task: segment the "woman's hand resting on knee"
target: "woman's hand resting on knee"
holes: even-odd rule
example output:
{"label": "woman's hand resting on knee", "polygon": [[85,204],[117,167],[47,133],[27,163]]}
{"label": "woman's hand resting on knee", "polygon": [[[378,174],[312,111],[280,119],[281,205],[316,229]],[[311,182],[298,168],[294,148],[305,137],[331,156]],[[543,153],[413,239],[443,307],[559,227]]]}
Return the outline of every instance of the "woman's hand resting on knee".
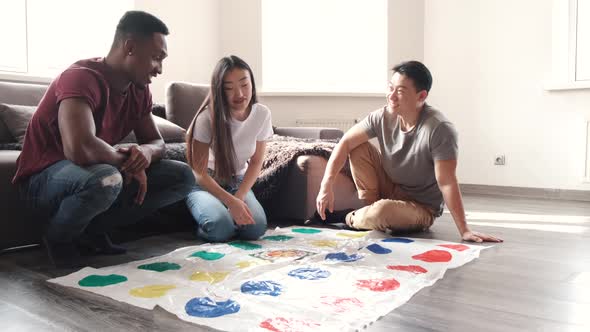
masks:
{"label": "woman's hand resting on knee", "polygon": [[256,224],[249,209],[245,202],[238,198],[234,198],[227,207],[233,219],[237,225],[245,225]]}

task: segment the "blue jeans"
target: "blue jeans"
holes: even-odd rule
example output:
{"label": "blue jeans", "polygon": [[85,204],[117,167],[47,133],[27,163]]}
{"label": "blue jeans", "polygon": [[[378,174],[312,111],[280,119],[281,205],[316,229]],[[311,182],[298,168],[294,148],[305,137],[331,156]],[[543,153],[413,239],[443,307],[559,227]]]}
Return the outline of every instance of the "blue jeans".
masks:
{"label": "blue jeans", "polygon": [[[234,221],[226,206],[218,199],[199,185],[196,186],[186,199],[187,206],[197,224],[197,236],[211,242],[222,242],[227,241],[235,236],[244,240],[255,240],[262,236],[265,232],[267,227],[267,219],[263,208],[251,190],[247,194],[244,201],[252,214],[255,224],[249,225],[237,225]],[[222,187],[228,192],[233,195],[238,189],[243,177],[234,177],[234,184]]]}
{"label": "blue jeans", "polygon": [[33,175],[20,186],[22,195],[30,207],[49,217],[46,235],[48,242],[63,243],[73,242],[84,232],[91,234],[99,234],[104,233],[115,227],[132,224],[151,214],[160,208],[184,199],[195,184],[194,176],[189,166],[178,161],[164,160],[154,163],[146,170],[147,180],[147,192],[142,206],[133,202],[138,189],[137,182],[133,181],[128,185],[124,185],[122,175],[114,166],[103,164],[81,167],[68,160],[62,160]]}

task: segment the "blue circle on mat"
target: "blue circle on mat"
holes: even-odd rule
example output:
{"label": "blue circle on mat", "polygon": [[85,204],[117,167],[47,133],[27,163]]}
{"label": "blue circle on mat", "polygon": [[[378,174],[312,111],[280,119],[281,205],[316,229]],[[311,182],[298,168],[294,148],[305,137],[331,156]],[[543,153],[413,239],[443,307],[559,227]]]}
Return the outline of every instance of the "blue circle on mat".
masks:
{"label": "blue circle on mat", "polygon": [[403,243],[410,243],[414,242],[414,240],[405,238],[385,238],[387,239],[383,239],[382,242],[386,242]]}
{"label": "blue circle on mat", "polygon": [[347,255],[347,254],[343,252],[340,252],[336,253],[331,253],[326,255],[325,260],[335,260],[345,262],[353,262],[358,260],[362,258],[362,256],[357,254]]}
{"label": "blue circle on mat", "polygon": [[241,288],[241,292],[243,293],[255,295],[264,295],[277,296],[281,294],[283,290],[283,286],[280,284],[273,281],[267,280],[269,281],[248,281],[242,284]]}
{"label": "blue circle on mat", "polygon": [[318,268],[311,268],[307,267],[305,268],[301,268],[293,270],[288,273],[289,276],[295,277],[301,279],[312,280],[316,280],[326,278],[330,276],[331,274],[330,272],[326,270],[322,270]]}
{"label": "blue circle on mat", "polygon": [[366,247],[368,250],[376,254],[388,254],[392,252],[392,250],[381,246],[378,244],[374,243]]}
{"label": "blue circle on mat", "polygon": [[185,310],[187,314],[194,317],[213,318],[235,313],[240,310],[240,305],[236,302],[232,300],[229,300],[221,302],[216,302],[211,299],[207,297],[203,297],[199,298],[194,298],[187,302],[185,306]]}

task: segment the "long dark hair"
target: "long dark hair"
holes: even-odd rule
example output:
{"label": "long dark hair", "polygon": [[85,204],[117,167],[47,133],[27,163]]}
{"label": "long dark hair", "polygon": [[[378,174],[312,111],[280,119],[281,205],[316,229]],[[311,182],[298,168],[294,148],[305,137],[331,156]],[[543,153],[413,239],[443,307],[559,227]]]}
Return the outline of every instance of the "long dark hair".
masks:
{"label": "long dark hair", "polygon": [[187,146],[186,152],[187,156],[187,160],[191,168],[195,169],[195,163],[204,164],[206,165],[206,161],[200,160],[201,156],[195,156],[193,153],[193,135],[195,123],[198,116],[207,108],[211,106],[212,120],[212,139],[211,143],[215,158],[215,168],[213,176],[216,181],[222,184],[228,184],[236,171],[236,166],[234,162],[236,156],[232,136],[230,123],[231,117],[231,112],[225,92],[223,81],[225,75],[235,68],[247,70],[250,76],[252,91],[252,96],[248,106],[249,107],[258,102],[254,77],[251,69],[245,61],[235,55],[230,55],[219,60],[212,74],[210,90],[208,95],[198,110],[189,127],[186,138]]}

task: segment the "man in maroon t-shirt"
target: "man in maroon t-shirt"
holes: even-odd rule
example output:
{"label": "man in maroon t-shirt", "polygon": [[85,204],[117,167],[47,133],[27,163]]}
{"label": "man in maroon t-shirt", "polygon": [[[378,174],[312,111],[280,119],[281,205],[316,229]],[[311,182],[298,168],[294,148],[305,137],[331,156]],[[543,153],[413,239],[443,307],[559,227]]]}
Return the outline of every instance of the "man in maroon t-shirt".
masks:
{"label": "man in maroon t-shirt", "polygon": [[[153,15],[139,11],[126,12],[119,22],[111,49],[106,57],[78,61],[63,72],[51,83],[28,127],[13,183],[20,185],[23,196],[34,209],[50,217],[43,240],[52,261],[58,266],[74,266],[80,263],[78,249],[82,246],[96,253],[115,254],[126,252],[124,248],[112,244],[106,233],[111,228],[135,222],[159,208],[183,199],[194,185],[194,177],[190,168],[184,163],[161,159],[164,149],[164,142],[151,116],[152,99],[148,86],[153,78],[162,72],[162,61],[167,55],[165,36],[169,33],[166,25]],[[133,130],[140,145],[116,149],[112,146]]]}

